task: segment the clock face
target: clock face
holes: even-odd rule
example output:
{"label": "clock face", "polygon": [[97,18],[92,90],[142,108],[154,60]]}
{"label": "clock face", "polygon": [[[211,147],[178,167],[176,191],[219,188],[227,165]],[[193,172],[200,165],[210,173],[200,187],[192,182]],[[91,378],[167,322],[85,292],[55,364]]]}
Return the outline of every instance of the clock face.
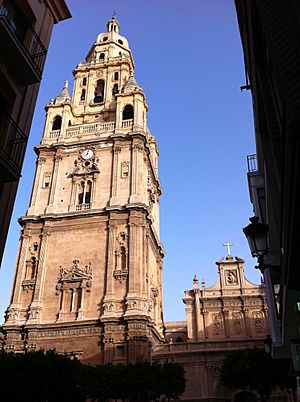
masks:
{"label": "clock face", "polygon": [[88,160],[92,158],[94,155],[94,154],[93,150],[89,149],[85,149],[81,154],[81,156],[84,160]]}

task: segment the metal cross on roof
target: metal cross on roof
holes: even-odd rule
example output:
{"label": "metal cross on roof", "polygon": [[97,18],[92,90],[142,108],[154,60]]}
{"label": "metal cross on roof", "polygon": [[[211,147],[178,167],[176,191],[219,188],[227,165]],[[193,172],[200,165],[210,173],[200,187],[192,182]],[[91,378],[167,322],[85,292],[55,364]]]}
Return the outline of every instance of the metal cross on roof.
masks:
{"label": "metal cross on roof", "polygon": [[230,246],[233,246],[233,244],[231,244],[228,242],[226,243],[225,243],[222,245],[227,247],[227,255],[231,256],[229,255],[231,255],[230,252]]}

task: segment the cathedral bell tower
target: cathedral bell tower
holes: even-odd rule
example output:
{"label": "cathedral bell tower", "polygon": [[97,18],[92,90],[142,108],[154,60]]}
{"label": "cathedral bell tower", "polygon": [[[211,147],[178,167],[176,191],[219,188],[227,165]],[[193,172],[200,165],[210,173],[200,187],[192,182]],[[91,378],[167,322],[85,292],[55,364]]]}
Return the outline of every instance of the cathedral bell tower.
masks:
{"label": "cathedral bell tower", "polygon": [[19,220],[22,228],[13,289],[4,327],[5,336],[4,347],[18,351],[34,348],[53,348],[80,356],[86,362],[129,362],[142,357],[149,358],[153,346],[163,341],[162,300],[162,264],[163,250],[159,236],[159,200],[161,189],[158,177],[158,151],[156,141],[148,129],[146,116],[148,108],[143,90],[137,83],[134,76],[134,61],[126,38],[120,35],[118,22],[114,16],[108,23],[106,32],[99,35],[89,51],[85,63],[79,63],[73,72],[74,78],[73,93],[70,97],[67,80],[59,95],[46,106],[46,120],[42,141],[35,149],[37,156],[36,171],[29,208],[26,215]]}

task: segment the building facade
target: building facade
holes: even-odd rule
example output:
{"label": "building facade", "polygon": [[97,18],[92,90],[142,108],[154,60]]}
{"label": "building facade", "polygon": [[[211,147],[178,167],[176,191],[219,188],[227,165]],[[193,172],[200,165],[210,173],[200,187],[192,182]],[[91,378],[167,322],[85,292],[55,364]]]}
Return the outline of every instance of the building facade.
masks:
{"label": "building facade", "polygon": [[64,0],[38,1],[0,0],[0,40],[1,44],[0,53],[0,171],[0,265],[1,262],[18,184],[20,178],[25,151],[42,73],[53,26],[60,21],[72,17]]}
{"label": "building facade", "polygon": [[161,191],[158,175],[158,151],[156,141],[148,129],[146,116],[148,108],[143,90],[134,79],[134,61],[126,38],[120,35],[118,22],[114,17],[107,23],[107,32],[100,34],[88,52],[85,63],[79,63],[74,70],[74,90],[71,98],[66,81],[61,93],[46,108],[46,120],[42,142],[35,148],[37,155],[37,165],[30,204],[26,215],[20,219],[22,231],[13,291],[4,326],[7,349],[22,350],[26,348],[54,348],[76,354],[84,361],[100,363],[134,361],[142,356],[149,359],[154,345],[163,340],[162,301],[162,265],[163,249],[159,239],[159,199]]}
{"label": "building facade", "polygon": [[[243,390],[237,391],[230,390],[223,386],[219,378],[220,370],[224,358],[229,352],[249,348],[264,348],[270,332],[264,283],[257,285],[247,280],[244,274],[243,259],[229,255],[216,261],[218,269],[218,279],[214,285],[207,287],[203,279],[200,284],[195,274],[193,281],[193,288],[185,291],[183,300],[186,308],[186,322],[166,322],[166,338],[168,343],[157,347],[153,357],[155,361],[174,361],[183,365],[186,373],[187,382],[185,391],[181,399],[185,401],[204,401],[208,402],[223,401],[258,401],[258,395],[254,392],[244,394]],[[278,391],[272,394],[271,401],[287,401],[292,400],[290,395]]]}
{"label": "building facade", "polygon": [[300,287],[300,277],[298,271],[298,228],[299,216],[297,207],[300,198],[299,169],[300,85],[300,6],[297,0],[252,1],[248,2],[235,0],[237,15],[243,48],[247,79],[245,88],[250,89],[252,94],[257,154],[248,157],[249,167],[248,175],[250,196],[255,216],[259,218],[260,223],[268,225],[268,247],[265,251],[264,262],[261,266],[265,279],[270,316],[270,322],[273,344],[273,356],[280,358],[293,358],[294,365],[291,364],[290,374],[300,376],[299,333],[300,317],[299,313]]}

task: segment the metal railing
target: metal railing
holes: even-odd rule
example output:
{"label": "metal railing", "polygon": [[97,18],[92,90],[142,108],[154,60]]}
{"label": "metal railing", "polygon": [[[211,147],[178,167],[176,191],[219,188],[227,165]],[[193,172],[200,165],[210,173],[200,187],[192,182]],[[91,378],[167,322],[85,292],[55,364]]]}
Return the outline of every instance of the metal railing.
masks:
{"label": "metal railing", "polygon": [[21,129],[18,126],[11,117],[1,112],[0,117],[0,152],[1,156],[5,158],[14,168],[17,172],[18,175],[20,175],[27,142],[28,139]]}
{"label": "metal railing", "polygon": [[12,0],[9,1],[5,0],[0,6],[0,18],[4,19],[8,25],[11,31],[27,54],[32,61],[37,73],[41,78],[44,63],[47,52],[39,37],[33,28],[30,23],[23,14],[18,5],[16,1]]}
{"label": "metal railing", "polygon": [[254,155],[248,155],[247,157],[248,173],[258,172],[258,165],[257,154],[252,154]]}

